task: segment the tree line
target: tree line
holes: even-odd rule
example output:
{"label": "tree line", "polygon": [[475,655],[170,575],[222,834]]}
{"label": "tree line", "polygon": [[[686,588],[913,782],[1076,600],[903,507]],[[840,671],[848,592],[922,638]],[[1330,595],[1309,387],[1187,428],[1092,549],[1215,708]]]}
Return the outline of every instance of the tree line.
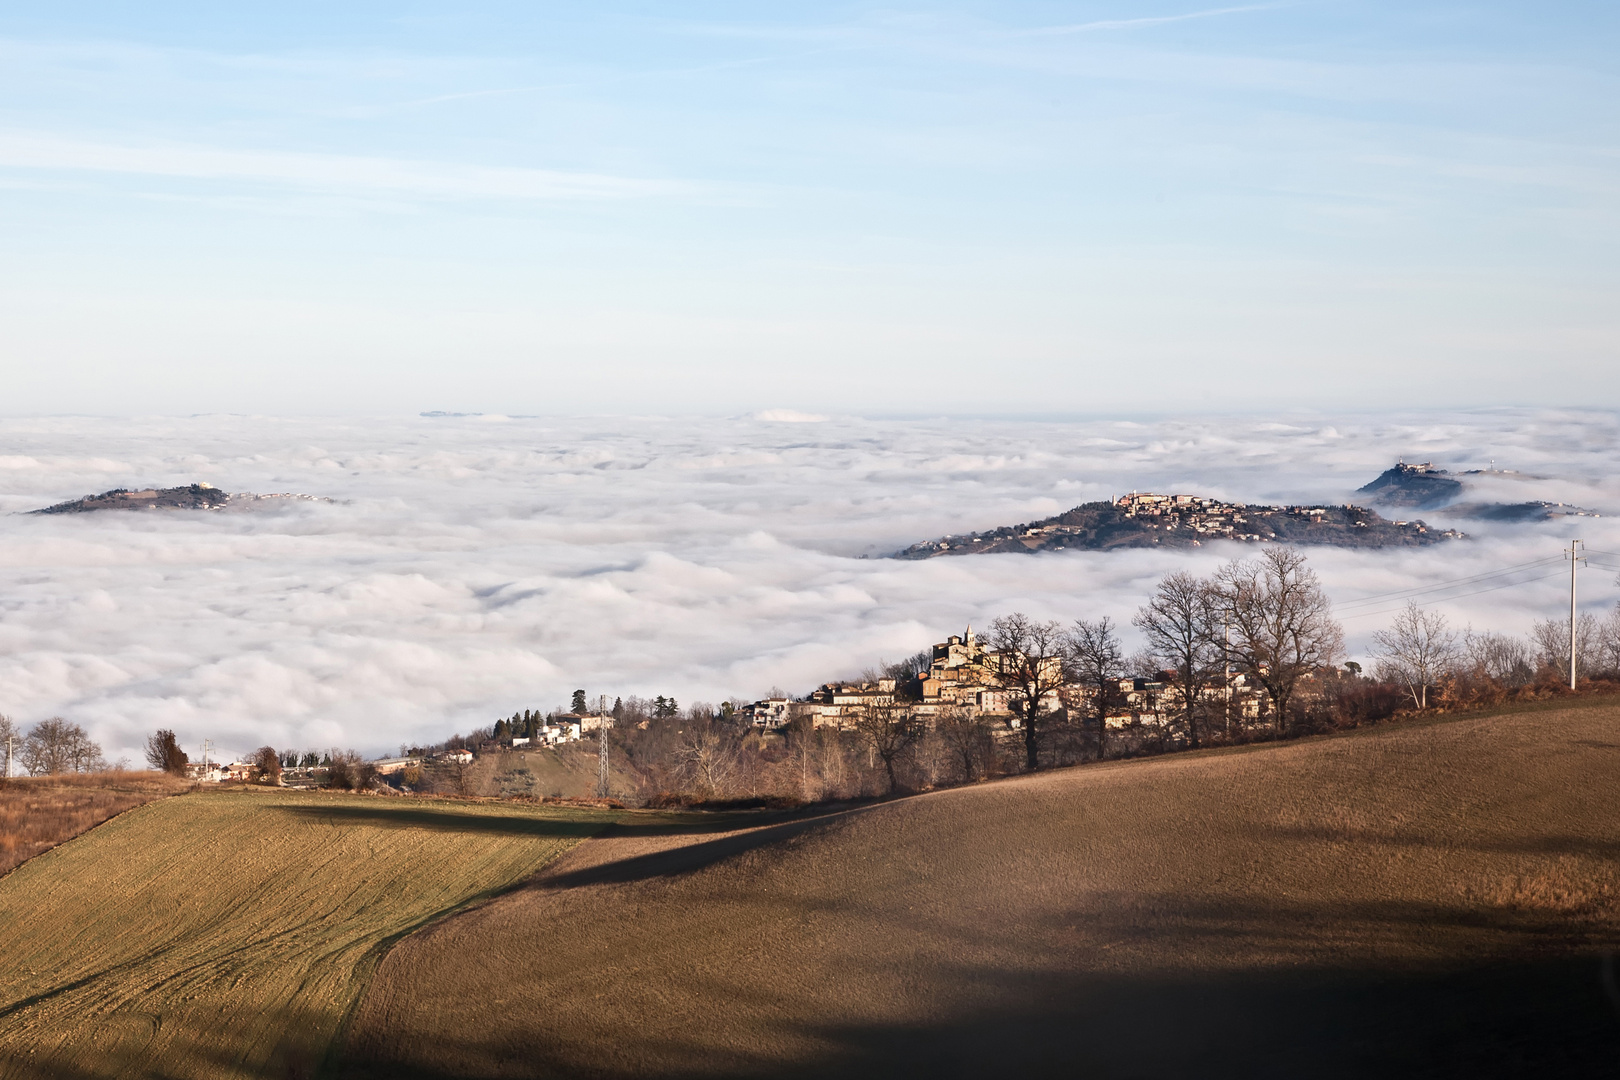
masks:
{"label": "tree line", "polygon": [[[1009,709],[1001,718],[968,708],[922,709],[917,674],[928,666],[929,652],[869,673],[896,679],[894,701],[861,707],[843,730],[798,717],[777,733],[752,729],[728,703],[658,711],[639,701],[608,734],[613,752],[640,788],[623,794],[657,804],[760,799],[817,800],[866,797],[1090,761],[1324,732],[1384,720],[1404,710],[1446,708],[1553,693],[1568,674],[1568,628],[1554,619],[1537,624],[1529,639],[1451,631],[1442,615],[1411,605],[1376,637],[1374,672],[1344,660],[1344,635],[1319,580],[1299,551],[1280,547],[1223,566],[1205,578],[1183,571],[1165,576],[1132,618],[1143,648],[1128,655],[1118,625],[1108,616],[1064,623],[1013,613],[993,620],[984,638],[996,655]],[[1577,624],[1577,664],[1594,679],[1620,679],[1620,614],[1601,620],[1586,617]]]}
{"label": "tree line", "polygon": [[0,754],[4,754],[4,770],[0,776],[11,777],[18,765],[31,776],[106,771],[109,767],[101,747],[91,739],[82,727],[61,717],[52,717],[38,722],[25,732],[10,718],[0,715]]}

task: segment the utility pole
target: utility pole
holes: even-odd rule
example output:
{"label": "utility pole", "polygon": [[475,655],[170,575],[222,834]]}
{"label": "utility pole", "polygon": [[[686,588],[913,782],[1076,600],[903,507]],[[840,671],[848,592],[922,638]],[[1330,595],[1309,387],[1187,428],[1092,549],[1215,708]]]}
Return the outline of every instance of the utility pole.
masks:
{"label": "utility pole", "polygon": [[609,793],[609,755],[607,737],[607,730],[609,722],[608,715],[599,712],[598,717],[599,766],[598,798],[607,798]]}
{"label": "utility pole", "polygon": [[1578,554],[1582,541],[1573,538],[1569,551],[1565,553],[1571,562],[1569,628],[1570,644],[1569,663],[1570,689],[1575,691],[1577,679],[1577,567],[1586,560]]}
{"label": "utility pole", "polygon": [[214,747],[209,739],[204,739],[202,745],[202,765],[199,779],[206,779],[208,771],[208,754]]}

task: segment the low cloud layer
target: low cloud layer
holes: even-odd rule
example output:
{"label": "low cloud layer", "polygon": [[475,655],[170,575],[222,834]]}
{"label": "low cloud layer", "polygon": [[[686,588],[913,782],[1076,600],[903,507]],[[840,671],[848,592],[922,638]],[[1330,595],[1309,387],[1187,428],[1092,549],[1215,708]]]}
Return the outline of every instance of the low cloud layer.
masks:
{"label": "low cloud layer", "polygon": [[[206,736],[226,755],[260,746],[351,746],[377,752],[490,722],[517,709],[562,705],[571,691],[715,701],[779,686],[794,692],[915,651],[945,634],[1014,609],[1056,618],[1130,616],[1159,576],[1180,565],[1205,571],[1252,548],[979,556],[902,563],[876,557],[923,538],[1029,520],[1132,489],[1205,493],[1258,502],[1342,501],[1400,456],[1453,468],[1519,469],[1486,498],[1548,498],[1620,513],[1613,414],[1498,411],[1431,418],[1365,417],[1066,422],[822,420],[785,412],[735,419],[441,417],[352,421],[225,417],[150,420],[57,419],[0,421],[0,710],[26,724],[56,713],[85,724],[114,756],[131,756],[151,729],[172,726],[191,751]],[[1470,541],[1413,551],[1312,550],[1310,558],[1338,602],[1455,578],[1556,554],[1571,535],[1620,553],[1620,527],[1610,516],[1520,526],[1465,524]],[[313,493],[338,499],[238,513],[109,513],[40,518],[19,512],[106,489],[199,481],[234,491]],[[1567,579],[1555,578],[1438,604],[1456,623],[1518,632],[1567,606]],[[1620,597],[1611,574],[1593,569],[1584,577],[1584,605],[1600,610]],[[1353,656],[1389,618],[1374,605],[1346,622]]]}

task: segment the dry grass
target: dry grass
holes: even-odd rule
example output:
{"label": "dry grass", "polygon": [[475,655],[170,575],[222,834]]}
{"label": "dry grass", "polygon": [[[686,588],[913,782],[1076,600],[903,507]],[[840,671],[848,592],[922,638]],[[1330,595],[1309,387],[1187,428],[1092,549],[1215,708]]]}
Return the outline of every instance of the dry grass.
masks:
{"label": "dry grass", "polygon": [[145,805],[22,865],[0,882],[0,1075],[61,1078],[122,1076],[227,1077],[308,1075],[317,1068],[377,961],[394,940],[451,910],[509,887],[619,815],[585,809],[399,799],[266,789],[202,791]]}
{"label": "dry grass", "polygon": [[115,771],[102,773],[11,779],[0,783],[0,876],[35,856],[137,806],[186,790],[188,783],[160,773]]}
{"label": "dry grass", "polygon": [[1620,943],[1620,713],[1610,706],[1459,719],[1296,743],[1098,766],[943,792],[693,843],[612,834],[580,846],[523,889],[403,940],[384,961],[351,1027],[349,1074],[431,1077],[580,1076],[1064,1075],[1123,1076],[1610,1075],[1620,1052],[1620,1024],[1598,958]]}

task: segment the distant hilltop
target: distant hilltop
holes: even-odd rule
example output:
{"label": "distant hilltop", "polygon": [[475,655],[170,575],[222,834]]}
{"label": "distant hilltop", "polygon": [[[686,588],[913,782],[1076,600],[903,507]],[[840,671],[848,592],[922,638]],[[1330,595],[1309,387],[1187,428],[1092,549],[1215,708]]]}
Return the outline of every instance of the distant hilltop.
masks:
{"label": "distant hilltop", "polygon": [[120,488],[43,508],[30,512],[36,514],[66,514],[113,510],[217,510],[247,508],[270,501],[295,500],[331,502],[329,498],[293,493],[259,494],[245,492],[232,494],[206,483],[195,483],[187,486],[134,490]]}
{"label": "distant hilltop", "polygon": [[1602,516],[1596,511],[1559,502],[1536,500],[1509,503],[1493,502],[1459,502],[1474,478],[1533,480],[1538,478],[1496,469],[1470,470],[1454,475],[1427,462],[1409,464],[1401,461],[1358,490],[1355,494],[1367,496],[1370,501],[1384,507],[1441,510],[1449,517],[1504,523],[1543,521],[1564,516]]}
{"label": "distant hilltop", "polygon": [[1110,501],[1086,503],[1056,517],[988,531],[925,541],[895,553],[896,558],[920,559],[946,555],[1067,549],[1110,550],[1129,548],[1195,548],[1207,541],[1224,540],[1246,543],[1279,542],[1365,548],[1422,546],[1460,538],[1465,534],[1451,530],[1432,530],[1423,521],[1390,521],[1370,509],[1349,504],[1302,506],[1237,504],[1195,495],[1163,495],[1133,492]]}
{"label": "distant hilltop", "polygon": [[[1026,552],[1062,549],[1194,548],[1214,539],[1254,544],[1269,542],[1367,548],[1424,546],[1466,536],[1450,528],[1433,528],[1420,519],[1388,519],[1372,509],[1355,504],[1273,505],[1236,503],[1198,495],[1133,492],[1108,501],[1085,503],[1055,517],[963,535],[949,535],[911,545],[890,557],[913,559],[981,553]],[[1491,468],[1452,474],[1427,462],[1410,464],[1400,461],[1355,493],[1390,509],[1425,508],[1439,511],[1448,518],[1514,524],[1574,516],[1600,516],[1596,511],[1549,501],[1495,502],[1455,502],[1473,482],[1528,481],[1543,479]]]}
{"label": "distant hilltop", "polygon": [[1365,495],[1382,505],[1418,508],[1435,508],[1453,500],[1463,491],[1464,485],[1444,470],[1434,468],[1431,462],[1412,464],[1399,462],[1371,482],[1358,489],[1356,494]]}

